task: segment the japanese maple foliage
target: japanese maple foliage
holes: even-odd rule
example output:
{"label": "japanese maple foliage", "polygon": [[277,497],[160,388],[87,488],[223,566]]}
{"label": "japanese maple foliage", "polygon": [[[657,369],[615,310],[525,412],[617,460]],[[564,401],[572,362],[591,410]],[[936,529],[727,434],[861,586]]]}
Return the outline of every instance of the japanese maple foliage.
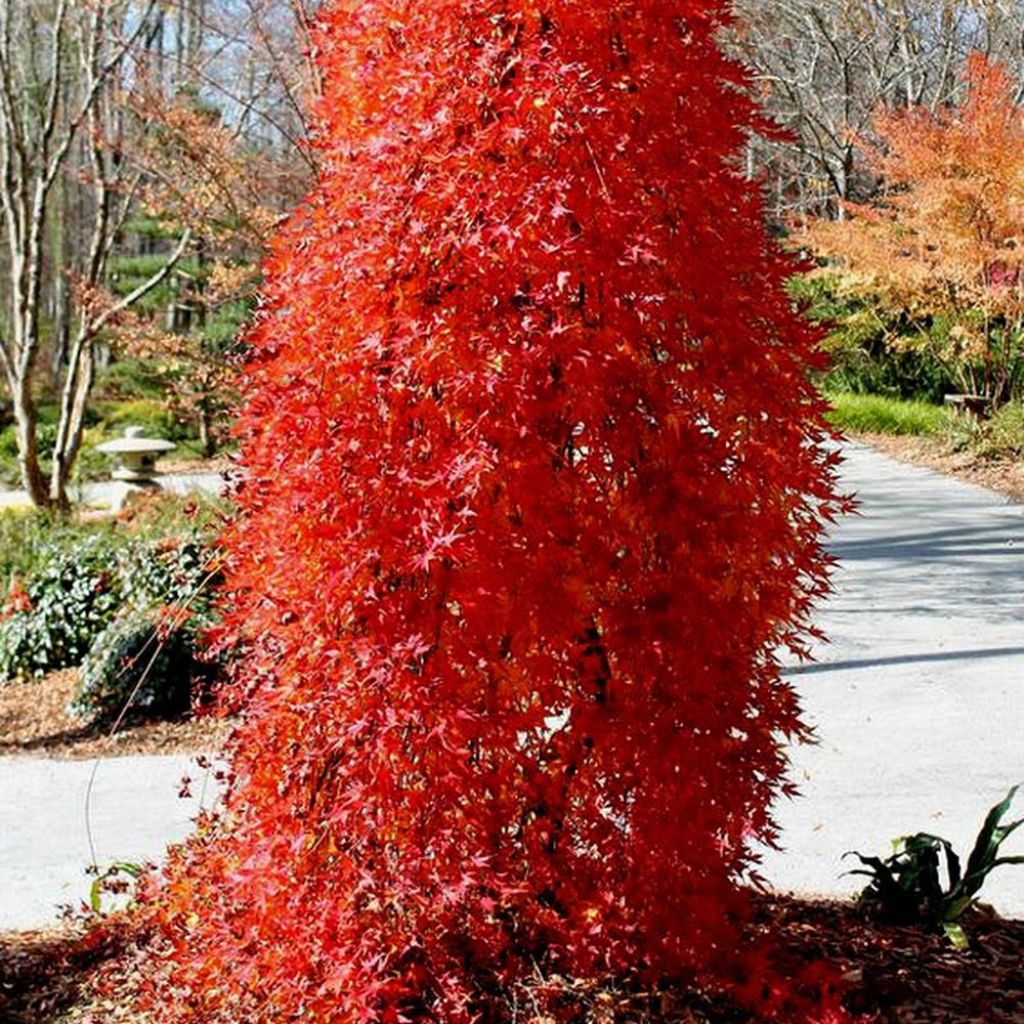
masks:
{"label": "japanese maple foliage", "polygon": [[806,377],[816,338],[791,310],[782,286],[793,267],[764,240],[759,192],[730,165],[756,115],[713,40],[726,4],[693,0],[336,0],[321,29],[323,179],[275,244],[249,378],[241,514],[229,533],[232,638],[248,649],[233,697],[245,706],[224,814],[175,857],[149,909],[164,958],[152,1001],[159,1021],[321,1021],[497,1018],[501,988],[532,971],[591,977],[607,972],[699,979],[773,995],[737,938],[751,841],[773,837],[768,804],[786,786],[780,740],[804,732],[793,691],[780,677],[776,651],[797,645],[810,602],[826,588],[821,519],[835,508],[819,398]]}

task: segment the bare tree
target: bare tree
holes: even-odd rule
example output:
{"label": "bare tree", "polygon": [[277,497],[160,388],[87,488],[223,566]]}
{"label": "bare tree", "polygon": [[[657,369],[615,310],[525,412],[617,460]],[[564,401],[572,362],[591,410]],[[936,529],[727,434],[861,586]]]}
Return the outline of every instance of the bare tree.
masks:
{"label": "bare tree", "polygon": [[318,163],[310,123],[311,111],[322,85],[313,54],[313,36],[319,0],[178,0],[184,4],[191,3],[201,19],[202,44],[187,71],[196,89],[221,111],[224,119],[250,146],[291,158],[303,190],[310,184]]}
{"label": "bare tree", "polygon": [[[115,338],[124,318],[160,285],[179,279],[182,259],[201,260],[216,246],[246,250],[256,262],[265,208],[284,211],[306,190],[316,167],[315,149],[308,142],[307,109],[318,87],[309,51],[315,4],[308,0],[33,0],[13,4],[0,1],[0,236],[4,245],[0,269],[0,360],[13,411],[22,483],[36,506],[67,507],[67,487],[81,446],[99,344]],[[128,227],[140,213],[176,228],[176,236],[155,243],[156,266],[130,290],[112,287],[111,275],[130,248]],[[46,387],[60,405],[55,440],[44,449],[40,441],[38,405]],[[224,211],[239,235],[234,243],[225,243],[220,215]],[[189,146],[183,135],[193,128],[209,147]]]}
{"label": "bare tree", "polygon": [[[0,166],[3,176],[0,205],[6,265],[0,266],[0,356],[15,418],[20,474],[30,498],[37,506],[65,507],[70,473],[81,443],[85,406],[93,376],[93,344],[110,321],[163,281],[189,245],[190,231],[185,228],[159,268],[137,288],[113,302],[97,301],[112,247],[130,209],[140,177],[118,150],[120,107],[132,77],[140,78],[137,50],[157,3],[107,2],[83,3],[72,0],[32,0],[18,5],[0,3]],[[37,380],[46,324],[42,302],[46,275],[60,280],[71,312],[56,439],[51,454],[50,480],[45,479],[38,436]],[[84,241],[78,262],[52,243],[51,233],[63,236],[61,190],[75,175],[87,191],[80,225]]]}
{"label": "bare tree", "polygon": [[734,0],[738,22],[727,35],[727,46],[752,69],[755,85],[770,114],[786,131],[784,138],[751,140],[747,163],[751,173],[768,172],[773,215],[782,220],[812,212],[841,217],[845,200],[864,198],[876,183],[861,161],[856,140],[869,135],[873,113],[880,106],[942,105],[955,101],[962,86],[962,70],[967,54],[978,49],[1009,65],[1024,82],[1024,0]]}

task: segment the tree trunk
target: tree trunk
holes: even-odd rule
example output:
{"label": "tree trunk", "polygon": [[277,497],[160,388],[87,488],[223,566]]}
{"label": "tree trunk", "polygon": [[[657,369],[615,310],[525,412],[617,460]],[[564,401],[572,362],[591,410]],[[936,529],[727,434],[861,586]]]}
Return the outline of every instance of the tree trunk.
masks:
{"label": "tree trunk", "polygon": [[27,380],[12,382],[10,388],[14,415],[18,453],[18,463],[22,484],[31,502],[38,507],[47,507],[49,503],[40,463],[37,436],[37,412]]}
{"label": "tree trunk", "polygon": [[62,510],[70,506],[66,489],[81,446],[87,400],[92,386],[94,374],[94,360],[91,336],[83,325],[79,330],[70,351],[67,374],[61,398],[61,407],[57,435],[54,445],[49,491],[49,502]]}
{"label": "tree trunk", "polygon": [[53,349],[51,361],[51,387],[55,391],[60,388],[64,367],[67,360],[70,337],[70,318],[69,299],[63,276],[58,272],[54,287],[55,320]]}
{"label": "tree trunk", "polygon": [[209,398],[203,396],[198,402],[198,425],[203,457],[207,459],[212,459],[216,452],[216,447],[213,436],[212,425],[212,417]]}

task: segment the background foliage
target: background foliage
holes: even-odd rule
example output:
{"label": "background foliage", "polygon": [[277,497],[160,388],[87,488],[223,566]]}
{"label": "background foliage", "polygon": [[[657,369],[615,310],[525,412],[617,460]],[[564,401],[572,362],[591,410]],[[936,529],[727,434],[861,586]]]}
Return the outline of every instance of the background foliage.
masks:
{"label": "background foliage", "polygon": [[850,218],[838,222],[814,221],[803,238],[819,255],[833,260],[837,293],[850,296],[858,307],[843,325],[856,330],[860,312],[882,311],[877,318],[880,327],[895,320],[898,330],[887,333],[892,348],[919,352],[966,394],[983,396],[995,406],[1020,398],[1024,380],[1022,262],[1019,242],[1024,232],[1018,188],[1024,170],[1024,124],[1009,75],[979,55],[969,63],[967,96],[963,106],[935,113],[919,108],[898,113],[879,112],[874,125],[882,144],[873,161],[886,187],[869,204],[848,207]]}

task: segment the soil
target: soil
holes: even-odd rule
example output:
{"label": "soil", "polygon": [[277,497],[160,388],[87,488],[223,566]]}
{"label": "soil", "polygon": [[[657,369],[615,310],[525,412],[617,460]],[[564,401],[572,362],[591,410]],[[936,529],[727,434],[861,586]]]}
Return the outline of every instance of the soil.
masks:
{"label": "soil", "polygon": [[[851,903],[767,898],[760,901],[757,927],[775,936],[782,951],[782,969],[788,964],[794,975],[808,965],[826,960],[842,980],[846,1010],[873,1024],[1020,1024],[1024,1019],[1024,921],[1005,921],[983,911],[974,911],[964,923],[971,944],[964,952],[955,951],[945,938],[918,928],[893,926],[870,921]],[[89,933],[81,924],[58,931],[0,935],[0,1019],[4,1024],[143,1023],[123,991],[96,991],[92,984],[100,967],[127,947],[130,938],[125,931],[104,927]],[[750,1024],[749,1016],[723,999],[669,986],[639,993],[611,985],[596,986],[560,981],[554,1000],[582,1024]],[[548,1019],[541,1013],[531,1024]],[[532,1015],[519,1015],[522,1024]]]}
{"label": "soil", "polygon": [[[837,979],[843,1008],[860,1024],[1020,1024],[1024,1021],[1024,921],[1002,920],[986,907],[971,910],[961,922],[970,942],[966,951],[956,951],[945,936],[919,927],[901,927],[872,920],[851,901],[759,897],[757,927],[779,951],[776,967],[786,977],[808,976],[808,966],[825,964],[830,975]],[[667,987],[634,996],[608,989],[591,990],[586,1011],[579,1020],[597,1024],[755,1024],[750,1015],[721,997]],[[794,1024],[783,1013],[778,1024]]]}
{"label": "soil", "polygon": [[1003,920],[985,907],[972,911],[962,922],[970,943],[966,951],[956,951],[945,936],[914,927],[900,927],[867,920],[861,910],[851,903],[784,900],[766,904],[763,920],[791,954],[805,963],[821,958],[838,967],[848,986],[843,1005],[853,1012],[873,1017],[877,1024],[1022,1024],[1024,1017],[1024,921]]}
{"label": "soil", "polygon": [[0,684],[0,755],[32,754],[50,757],[90,758],[135,754],[167,754],[212,752],[220,749],[230,730],[230,722],[209,715],[175,721],[133,721],[125,723],[111,735],[109,728],[101,729],[84,725],[67,711],[77,686],[78,669],[70,669],[52,673],[38,680]]}
{"label": "soil", "polygon": [[[1004,457],[990,458],[967,451],[952,451],[945,442],[938,438],[868,434],[860,434],[855,438],[888,455],[905,462],[929,468],[1000,493],[1015,502],[1024,502],[1024,461]],[[1020,1018],[1024,1022],[1024,1012]]]}
{"label": "soil", "polygon": [[75,1010],[90,1003],[98,1009],[100,1001],[92,990],[91,983],[97,970],[123,948],[123,939],[117,934],[99,930],[90,932],[80,926],[29,932],[0,932],[0,1023],[7,1024],[61,1024],[81,1015]]}

